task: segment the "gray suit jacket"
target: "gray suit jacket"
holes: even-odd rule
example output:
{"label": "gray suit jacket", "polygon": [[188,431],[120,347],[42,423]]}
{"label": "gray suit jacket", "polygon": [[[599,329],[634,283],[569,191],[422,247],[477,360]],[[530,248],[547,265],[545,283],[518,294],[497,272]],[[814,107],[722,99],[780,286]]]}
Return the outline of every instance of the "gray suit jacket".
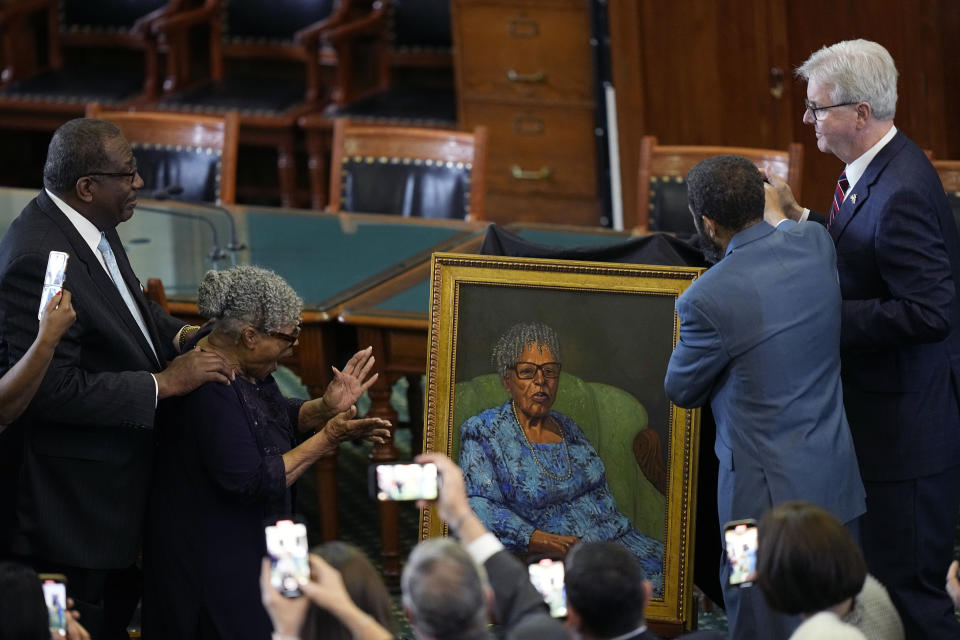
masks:
{"label": "gray suit jacket", "polygon": [[[37,310],[49,250],[70,253],[65,285],[72,293],[78,321],[63,337],[39,391],[27,412],[5,435],[2,444],[6,454],[23,444],[17,503],[17,526],[13,547],[15,552],[73,566],[101,569],[125,567],[134,562],[139,546],[147,484],[152,465],[155,385],[150,373],[162,370],[163,364],[156,358],[109,276],[79,233],[45,193],[41,192],[13,223],[0,244],[0,325],[7,350],[5,368],[15,363],[32,344],[38,329]],[[121,272],[139,306],[158,356],[165,361],[176,356],[171,340],[183,324],[144,297],[115,230],[107,232]]]}
{"label": "gray suit jacket", "polygon": [[865,512],[864,494],[842,401],[839,347],[841,302],[831,238],[819,224],[786,222],[777,230],[762,221],[734,235],[724,258],[696,281],[677,301],[681,337],[668,365],[664,388],[671,400],[681,407],[698,407],[710,401],[717,423],[716,451],[720,465],[719,521],[762,516],[772,505],[789,500],[805,500],[825,507],[844,523]]}
{"label": "gray suit jacket", "polygon": [[[677,300],[681,336],[669,363],[665,381],[666,394],[680,407],[699,407],[710,401],[717,425],[715,451],[719,461],[718,498],[719,521],[761,517],[771,507],[787,500],[804,500],[824,507],[845,523],[865,512],[865,495],[844,410],[840,378],[840,333],[841,301],[833,245],[829,235],[820,224],[784,222],[777,230],[762,221],[734,235],[723,259],[692,284]],[[786,638],[796,621],[772,614],[755,588],[741,592],[726,586],[726,562],[721,573],[732,638]]]}

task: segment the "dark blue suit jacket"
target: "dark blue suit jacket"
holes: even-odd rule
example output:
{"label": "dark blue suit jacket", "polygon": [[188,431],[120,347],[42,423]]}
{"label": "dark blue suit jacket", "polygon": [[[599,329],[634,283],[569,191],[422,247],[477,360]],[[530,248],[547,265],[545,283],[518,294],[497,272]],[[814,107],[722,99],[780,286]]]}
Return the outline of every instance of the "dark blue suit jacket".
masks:
{"label": "dark blue suit jacket", "polygon": [[903,480],[939,472],[960,462],[960,295],[960,246],[956,225],[938,175],[921,149],[900,132],[875,157],[848,195],[829,231],[835,242],[843,303],[841,340],[844,399],[864,480],[876,481]]}

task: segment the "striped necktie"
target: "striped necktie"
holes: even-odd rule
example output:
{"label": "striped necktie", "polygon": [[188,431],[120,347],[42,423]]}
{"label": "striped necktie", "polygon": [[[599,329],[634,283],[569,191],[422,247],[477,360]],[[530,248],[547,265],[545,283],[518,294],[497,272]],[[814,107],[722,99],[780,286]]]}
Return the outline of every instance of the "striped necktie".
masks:
{"label": "striped necktie", "polygon": [[118,291],[122,297],[132,316],[137,323],[144,336],[156,356],[156,351],[145,325],[142,315],[133,298],[119,270],[116,258],[107,238],[101,232],[101,238],[97,248],[102,255],[109,274]]}
{"label": "striped necktie", "polygon": [[844,200],[846,192],[850,186],[844,170],[839,177],[836,186],[827,226],[829,229],[833,224],[836,216]]}

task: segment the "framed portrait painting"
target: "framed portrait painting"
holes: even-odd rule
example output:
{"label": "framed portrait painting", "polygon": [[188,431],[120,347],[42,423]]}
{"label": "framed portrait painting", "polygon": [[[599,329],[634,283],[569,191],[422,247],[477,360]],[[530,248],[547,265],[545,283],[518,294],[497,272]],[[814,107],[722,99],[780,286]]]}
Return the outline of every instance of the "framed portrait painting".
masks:
{"label": "framed portrait painting", "polygon": [[[573,540],[614,540],[637,555],[655,589],[645,612],[653,629],[672,636],[689,625],[691,614],[693,522],[698,448],[699,410],[683,410],[670,404],[662,387],[667,365],[678,336],[675,299],[702,273],[702,269],[437,253],[432,258],[429,349],[424,450],[446,453],[462,467],[472,508],[508,549],[522,556],[561,555]],[[446,535],[445,525],[429,506],[421,513],[421,538]]]}

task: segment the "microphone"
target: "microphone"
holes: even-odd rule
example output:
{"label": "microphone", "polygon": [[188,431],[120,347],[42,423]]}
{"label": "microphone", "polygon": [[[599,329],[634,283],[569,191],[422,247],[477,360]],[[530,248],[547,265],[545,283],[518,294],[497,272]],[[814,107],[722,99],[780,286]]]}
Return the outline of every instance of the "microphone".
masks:
{"label": "microphone", "polygon": [[[230,242],[226,247],[227,250],[235,252],[246,248],[245,244],[239,242],[237,235],[235,221],[231,212],[224,207],[210,203],[204,202],[187,202],[180,200],[175,200],[179,203],[189,206],[218,212],[226,216],[230,229]],[[185,191],[182,186],[178,184],[171,184],[164,188],[155,190],[144,197],[146,197],[161,201],[166,200],[174,200]]]}
{"label": "microphone", "polygon": [[226,259],[227,255],[220,247],[216,227],[209,219],[204,216],[197,214],[166,209],[142,205],[137,204],[136,210],[143,211],[200,221],[209,226],[213,240],[213,245],[208,256],[215,265],[218,260]]}

